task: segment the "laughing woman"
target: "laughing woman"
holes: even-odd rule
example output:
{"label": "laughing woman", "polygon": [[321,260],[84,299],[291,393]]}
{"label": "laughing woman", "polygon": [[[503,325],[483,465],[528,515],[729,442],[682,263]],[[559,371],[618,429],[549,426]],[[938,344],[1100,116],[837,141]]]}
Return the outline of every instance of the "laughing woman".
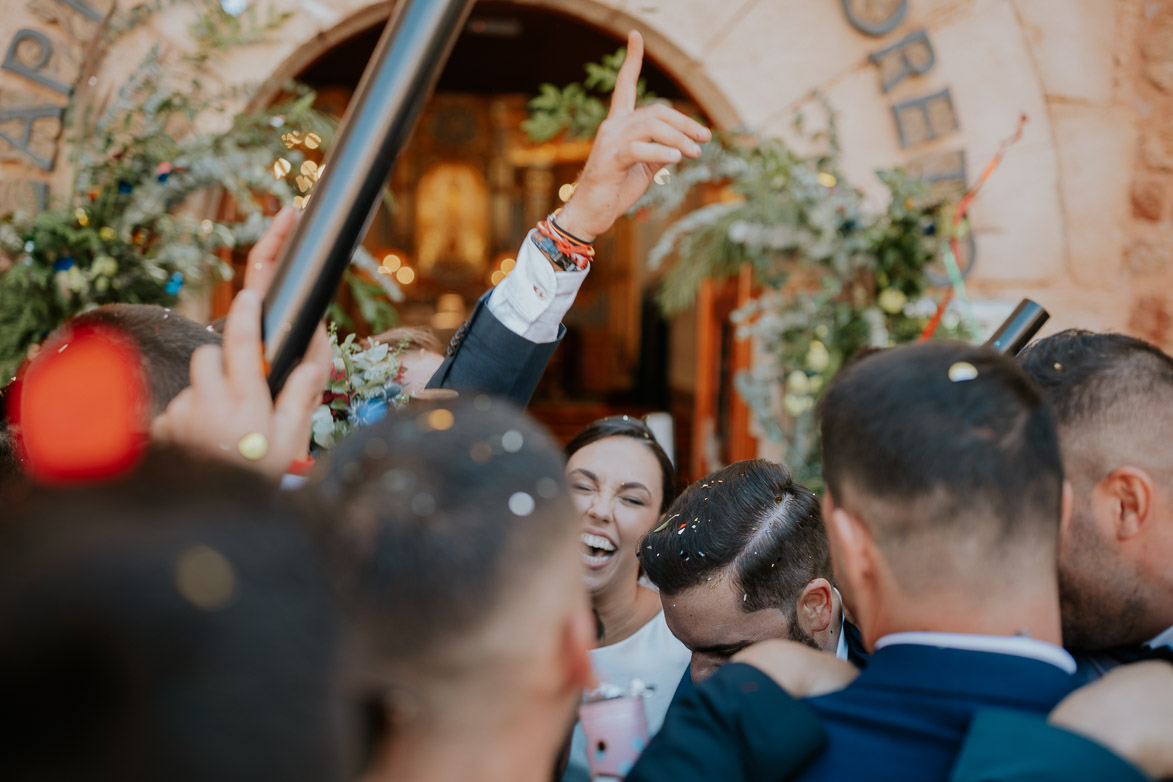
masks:
{"label": "laughing woman", "polygon": [[[582,523],[584,580],[602,627],[601,641],[590,657],[599,681],[626,687],[636,678],[654,689],[645,702],[650,732],[654,734],[660,727],[676,687],[689,663],[690,653],[668,630],[657,592],[640,582],[641,571],[637,556],[640,539],[657,525],[675,496],[675,475],[672,463],[647,426],[637,419],[624,416],[597,420],[578,433],[566,448],[568,484]],[[585,736],[576,725],[569,767],[563,782],[588,779]]]}

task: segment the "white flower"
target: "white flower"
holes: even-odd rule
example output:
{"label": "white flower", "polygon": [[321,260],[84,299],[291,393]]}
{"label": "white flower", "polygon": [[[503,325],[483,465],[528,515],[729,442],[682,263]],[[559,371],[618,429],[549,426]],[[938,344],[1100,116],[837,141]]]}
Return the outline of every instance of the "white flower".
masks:
{"label": "white flower", "polygon": [[806,362],[808,367],[816,372],[820,373],[826,370],[830,362],[830,355],[825,346],[820,340],[815,340],[811,342],[806,358]]}
{"label": "white flower", "polygon": [[887,288],[881,292],[877,298],[877,303],[882,310],[887,313],[892,315],[900,313],[907,302],[907,297],[903,292],[895,288]]}
{"label": "white flower", "polygon": [[810,389],[810,384],[808,376],[801,370],[794,370],[787,376],[786,383],[787,389],[792,393],[801,395],[807,393]]}

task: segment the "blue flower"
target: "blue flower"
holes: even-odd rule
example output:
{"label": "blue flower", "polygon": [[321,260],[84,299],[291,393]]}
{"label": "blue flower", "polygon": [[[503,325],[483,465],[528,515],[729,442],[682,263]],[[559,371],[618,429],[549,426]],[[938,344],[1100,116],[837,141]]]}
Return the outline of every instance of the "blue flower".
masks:
{"label": "blue flower", "polygon": [[126,195],[132,192],[133,188],[130,182],[123,180],[118,183],[118,193],[121,195]]}
{"label": "blue flower", "polygon": [[184,283],[184,278],[182,273],[177,271],[172,274],[165,286],[165,292],[169,295],[174,296],[178,294]]}
{"label": "blue flower", "polygon": [[72,256],[65,256],[59,258],[54,262],[53,267],[54,272],[62,272],[67,271],[75,265],[76,261]]}
{"label": "blue flower", "polygon": [[386,417],[389,411],[387,402],[381,399],[372,399],[370,400],[359,400],[353,407],[349,416],[353,423],[362,426],[371,425]]}

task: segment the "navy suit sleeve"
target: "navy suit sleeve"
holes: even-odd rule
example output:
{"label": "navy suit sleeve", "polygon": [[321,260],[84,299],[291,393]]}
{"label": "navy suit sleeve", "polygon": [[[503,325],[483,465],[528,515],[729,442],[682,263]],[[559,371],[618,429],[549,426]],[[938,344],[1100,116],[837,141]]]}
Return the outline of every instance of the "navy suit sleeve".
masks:
{"label": "navy suit sleeve", "polygon": [[752,666],[733,663],[725,666],[682,698],[670,708],[660,731],[656,734],[627,778],[627,782],[683,782],[719,780],[729,782],[787,778],[794,775],[825,748],[826,736],[820,721],[808,706],[792,698],[763,673]]}
{"label": "navy suit sleeve", "polygon": [[428,383],[427,388],[446,388],[464,392],[481,392],[509,399],[522,407],[527,405],[550,359],[565,333],[565,326],[560,326],[557,341],[549,343],[534,343],[512,332],[495,317],[486,305],[490,291],[479,300],[470,318],[459,330],[453,340],[445,360]]}
{"label": "navy suit sleeve", "polygon": [[1073,733],[1051,726],[1040,717],[1011,711],[989,710],[978,713],[974,718],[950,778],[950,782],[1147,782],[1147,777],[1135,767],[1099,744]]}

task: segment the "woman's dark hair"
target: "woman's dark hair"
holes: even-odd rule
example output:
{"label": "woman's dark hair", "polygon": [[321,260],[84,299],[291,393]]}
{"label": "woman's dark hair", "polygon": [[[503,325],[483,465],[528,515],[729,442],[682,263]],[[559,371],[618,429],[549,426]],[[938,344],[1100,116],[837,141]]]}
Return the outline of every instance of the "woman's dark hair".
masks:
{"label": "woman's dark hair", "polygon": [[662,500],[659,512],[664,513],[670,506],[676,495],[676,474],[671,460],[646,423],[639,419],[625,415],[598,419],[579,431],[564,449],[564,455],[567,460],[579,450],[595,442],[612,437],[628,437],[644,443],[651,451],[660,465],[662,476]]}

